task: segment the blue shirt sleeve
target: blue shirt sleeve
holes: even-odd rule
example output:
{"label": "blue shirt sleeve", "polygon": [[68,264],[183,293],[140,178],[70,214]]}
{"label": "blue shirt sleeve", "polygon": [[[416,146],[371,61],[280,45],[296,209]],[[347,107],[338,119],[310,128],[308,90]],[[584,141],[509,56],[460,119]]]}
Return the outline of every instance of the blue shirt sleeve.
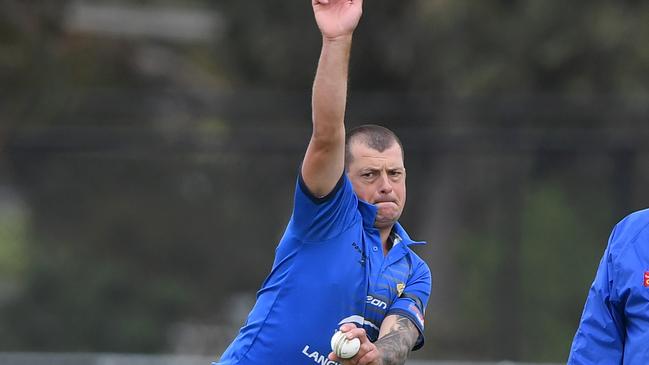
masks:
{"label": "blue shirt sleeve", "polygon": [[348,177],[343,173],[339,181],[332,191],[326,197],[316,197],[309,191],[300,174],[297,182],[294,200],[294,210],[289,224],[291,232],[301,241],[307,243],[315,243],[325,241],[337,236],[351,226],[355,219],[360,219],[360,214],[357,209],[358,201]]}
{"label": "blue shirt sleeve", "polygon": [[613,258],[611,252],[612,243],[615,238],[615,229],[609,239],[609,244],[600,262],[595,279],[590,289],[578,328],[573,341],[568,361],[569,365],[594,364],[621,364],[623,359],[625,331],[623,326],[624,320],[623,314],[615,284],[616,272]]}
{"label": "blue shirt sleeve", "polygon": [[430,296],[432,284],[432,278],[430,270],[425,262],[419,261],[412,275],[410,276],[402,293],[393,303],[386,315],[397,314],[409,318],[415,325],[419,331],[419,336],[416,343],[413,348],[413,351],[422,347],[424,343],[424,320],[425,310]]}

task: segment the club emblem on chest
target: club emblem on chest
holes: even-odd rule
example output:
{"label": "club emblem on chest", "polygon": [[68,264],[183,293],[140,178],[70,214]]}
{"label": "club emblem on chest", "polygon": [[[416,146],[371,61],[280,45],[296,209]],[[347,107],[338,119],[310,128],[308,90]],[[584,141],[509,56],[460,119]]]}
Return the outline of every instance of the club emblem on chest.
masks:
{"label": "club emblem on chest", "polygon": [[402,294],[405,288],[405,284],[403,283],[397,283],[396,287],[397,291],[397,297],[400,297]]}

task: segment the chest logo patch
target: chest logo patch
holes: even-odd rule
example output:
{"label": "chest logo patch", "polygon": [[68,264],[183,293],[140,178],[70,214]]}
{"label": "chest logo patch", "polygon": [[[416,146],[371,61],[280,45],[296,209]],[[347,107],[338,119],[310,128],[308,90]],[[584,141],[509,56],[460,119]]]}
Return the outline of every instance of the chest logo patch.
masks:
{"label": "chest logo patch", "polygon": [[644,287],[649,287],[649,271],[646,271],[644,274]]}
{"label": "chest logo patch", "polygon": [[[405,288],[405,284],[403,283],[397,283],[396,287],[397,291],[397,297],[400,297],[402,294]],[[645,279],[647,279],[646,277],[646,273],[645,275]]]}

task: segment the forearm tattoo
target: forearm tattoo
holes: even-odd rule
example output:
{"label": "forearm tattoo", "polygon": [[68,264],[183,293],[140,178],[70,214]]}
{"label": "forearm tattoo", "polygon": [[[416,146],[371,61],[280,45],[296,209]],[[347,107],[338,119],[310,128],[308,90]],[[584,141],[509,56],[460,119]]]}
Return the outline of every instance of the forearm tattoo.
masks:
{"label": "forearm tattoo", "polygon": [[407,357],[417,340],[419,334],[417,329],[413,323],[408,318],[400,316],[387,334],[375,342],[375,345],[381,350],[381,365],[404,365]]}

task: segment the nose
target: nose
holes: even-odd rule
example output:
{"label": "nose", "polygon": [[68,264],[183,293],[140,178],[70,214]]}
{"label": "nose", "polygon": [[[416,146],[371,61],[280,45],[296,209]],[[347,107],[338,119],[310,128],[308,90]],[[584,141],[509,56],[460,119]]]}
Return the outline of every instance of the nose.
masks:
{"label": "nose", "polygon": [[383,174],[381,175],[379,191],[382,194],[388,194],[392,192],[392,187],[391,182],[387,174]]}

